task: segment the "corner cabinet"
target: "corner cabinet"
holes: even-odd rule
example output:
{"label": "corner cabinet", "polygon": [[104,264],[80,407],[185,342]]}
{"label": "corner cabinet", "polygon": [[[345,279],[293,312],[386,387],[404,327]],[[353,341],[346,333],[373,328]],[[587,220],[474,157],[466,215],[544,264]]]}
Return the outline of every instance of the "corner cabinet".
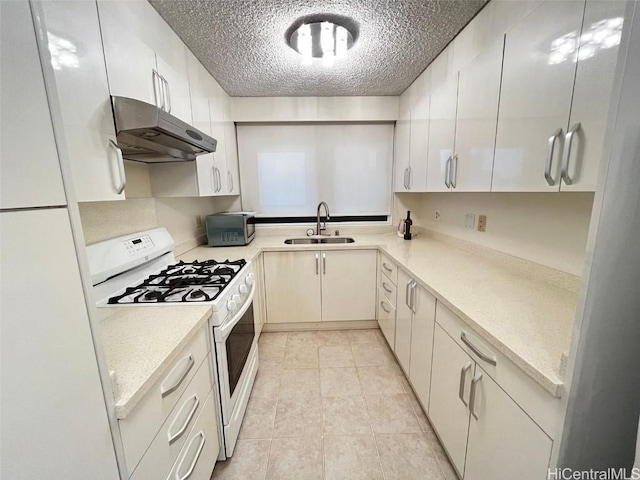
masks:
{"label": "corner cabinet", "polygon": [[268,323],[293,323],[306,322],[371,320],[375,319],[376,281],[376,250],[327,250],[319,251],[264,252],[265,299]]}

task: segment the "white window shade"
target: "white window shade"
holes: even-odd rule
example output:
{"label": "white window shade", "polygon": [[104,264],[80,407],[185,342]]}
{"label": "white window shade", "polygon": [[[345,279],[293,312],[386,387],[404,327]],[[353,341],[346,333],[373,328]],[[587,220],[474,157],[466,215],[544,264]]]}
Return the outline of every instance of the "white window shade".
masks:
{"label": "white window shade", "polygon": [[393,124],[349,124],[239,124],[237,130],[243,209],[258,212],[258,216],[266,217],[291,216],[315,216],[317,204],[323,200],[329,204],[333,216],[390,215],[392,162],[393,158]]}

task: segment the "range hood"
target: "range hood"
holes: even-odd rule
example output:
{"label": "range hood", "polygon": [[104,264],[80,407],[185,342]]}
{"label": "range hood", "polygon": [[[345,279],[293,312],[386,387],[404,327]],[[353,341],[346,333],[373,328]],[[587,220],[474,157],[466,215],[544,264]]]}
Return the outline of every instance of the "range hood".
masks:
{"label": "range hood", "polygon": [[215,152],[217,143],[215,139],[193,127],[158,107],[135,99],[117,96],[112,96],[112,100],[118,147],[122,150],[124,159],[147,163],[194,161],[197,155]]}

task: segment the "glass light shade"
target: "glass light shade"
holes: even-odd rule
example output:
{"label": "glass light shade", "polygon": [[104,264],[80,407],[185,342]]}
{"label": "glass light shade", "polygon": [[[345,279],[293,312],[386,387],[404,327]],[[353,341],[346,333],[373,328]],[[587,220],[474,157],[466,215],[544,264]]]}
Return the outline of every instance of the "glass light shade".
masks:
{"label": "glass light shade", "polygon": [[322,58],[327,63],[332,62],[333,58],[344,56],[353,45],[354,41],[353,35],[347,28],[328,21],[307,23],[297,28],[291,35],[289,39],[289,45],[304,57],[308,59],[313,58]]}

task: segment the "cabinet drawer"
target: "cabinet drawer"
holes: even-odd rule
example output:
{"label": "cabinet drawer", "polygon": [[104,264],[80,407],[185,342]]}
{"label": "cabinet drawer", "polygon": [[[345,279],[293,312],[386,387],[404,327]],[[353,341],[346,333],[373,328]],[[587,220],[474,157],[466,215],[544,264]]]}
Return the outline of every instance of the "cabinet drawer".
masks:
{"label": "cabinet drawer", "polygon": [[394,307],[396,307],[397,289],[396,285],[390,281],[390,279],[385,275],[378,275],[378,286],[379,290],[387,301]]}
{"label": "cabinet drawer", "polygon": [[397,285],[397,277],[398,273],[397,270],[397,266],[394,261],[390,259],[387,255],[380,253],[379,256],[379,267],[380,271],[384,273],[394,285]]}
{"label": "cabinet drawer", "polygon": [[173,480],[184,478],[191,480],[210,480],[220,449],[215,410],[214,391],[207,398],[201,413],[193,427],[178,457],[166,479]]}
{"label": "cabinet drawer", "polygon": [[162,426],[130,478],[134,480],[143,480],[153,478],[162,478],[169,470],[175,461],[189,434],[198,416],[202,414],[204,404],[212,388],[212,384],[210,368],[210,362],[204,361],[200,366],[195,376]]}
{"label": "cabinet drawer", "polygon": [[376,316],[378,324],[388,343],[391,349],[395,351],[395,332],[396,310],[385,297],[383,292],[379,290],[378,301],[376,311]]}
{"label": "cabinet drawer", "polygon": [[208,328],[206,326],[197,333],[195,337],[178,355],[173,363],[154,385],[130,414],[125,419],[121,419],[119,423],[127,468],[130,473],[134,470],[160,428],[176,404],[203,362],[208,357],[209,343],[207,336]]}
{"label": "cabinet drawer", "polygon": [[[557,419],[561,412],[561,402],[545,390],[505,356],[492,347],[476,333],[462,320],[441,303],[438,301],[436,309],[436,321],[454,340],[464,350],[468,353],[525,412],[553,439],[556,428]],[[482,354],[495,359],[496,365],[492,365],[479,357],[462,339],[463,331],[468,342],[474,345]]]}

